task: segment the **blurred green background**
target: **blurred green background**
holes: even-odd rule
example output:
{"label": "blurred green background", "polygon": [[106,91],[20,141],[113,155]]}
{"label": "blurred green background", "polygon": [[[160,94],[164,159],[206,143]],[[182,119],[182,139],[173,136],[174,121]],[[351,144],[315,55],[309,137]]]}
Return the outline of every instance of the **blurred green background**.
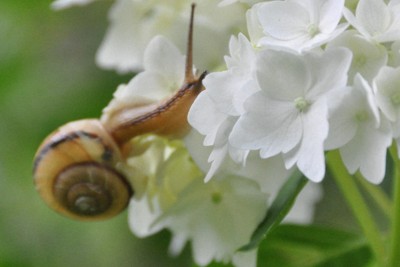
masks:
{"label": "blurred green background", "polygon": [[[107,27],[107,13],[112,1],[102,1],[88,6],[75,8],[57,12],[50,9],[50,0],[25,1],[0,0],[0,141],[1,145],[0,156],[0,266],[139,266],[143,267],[162,266],[191,266],[189,248],[178,258],[171,258],[166,254],[170,236],[166,231],[146,239],[137,239],[131,232],[128,225],[126,212],[106,222],[88,223],[73,221],[56,214],[43,203],[34,189],[31,172],[34,153],[44,137],[59,126],[69,121],[90,117],[98,117],[102,109],[109,101],[118,84],[129,82],[130,75],[121,76],[113,72],[99,69],[94,62],[95,54]],[[353,219],[332,182],[326,179],[325,183],[326,197],[319,207],[316,221],[320,224],[342,227],[352,231],[359,231]]]}

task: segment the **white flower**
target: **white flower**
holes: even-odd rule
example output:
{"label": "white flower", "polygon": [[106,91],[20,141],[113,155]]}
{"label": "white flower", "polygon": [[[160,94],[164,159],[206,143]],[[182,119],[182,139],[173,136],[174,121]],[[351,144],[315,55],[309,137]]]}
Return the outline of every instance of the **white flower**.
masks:
{"label": "white flower", "polygon": [[384,177],[386,160],[386,151],[392,140],[390,125],[384,117],[380,116],[378,108],[371,89],[366,80],[359,75],[355,75],[354,86],[343,91],[341,100],[331,113],[329,119],[331,127],[328,138],[325,144],[327,149],[339,148],[342,159],[349,172],[353,174],[358,168],[363,176],[369,181],[376,184],[380,183]]}
{"label": "white flower", "polygon": [[384,66],[380,71],[373,81],[373,85],[376,96],[377,103],[380,109],[385,116],[392,122],[393,127],[393,134],[394,138],[400,137],[400,67],[394,68]]}
{"label": "white flower", "polygon": [[321,45],[332,39],[345,30],[348,24],[339,24],[344,6],[344,0],[287,0],[285,1],[273,1],[253,6],[257,11],[258,18],[263,29],[265,36],[260,41],[261,45],[295,50],[300,51],[308,50]]}
{"label": "white flower", "polygon": [[373,40],[377,42],[386,42],[398,40],[400,37],[400,2],[396,0],[392,0],[387,4],[382,0],[359,0],[356,10],[355,16],[347,9],[344,10],[344,15],[348,22],[355,28],[365,37]]}
{"label": "white flower", "polygon": [[388,60],[387,49],[382,45],[378,44],[374,42],[373,43],[356,33],[356,31],[353,30],[345,32],[327,44],[327,47],[345,47],[351,50],[353,57],[352,63],[348,75],[348,79],[353,82],[354,76],[359,72],[366,80],[371,81],[376,75],[380,69],[382,67],[386,64]]}
{"label": "white flower", "polygon": [[[144,53],[144,71],[135,76],[127,85],[120,85],[115,93],[113,99],[103,111],[102,120],[107,121],[117,111],[126,107],[131,107],[135,105],[142,106],[146,104],[155,103],[172,95],[182,86],[184,80],[185,64],[185,58],[173,44],[165,38],[161,36],[155,36],[147,47]],[[147,105],[151,108],[155,107]]]}
{"label": "white flower", "polygon": [[182,192],[177,203],[161,217],[161,222],[167,226],[174,234],[173,246],[172,249],[174,253],[179,253],[182,249],[186,241],[191,241],[193,255],[196,263],[202,266],[206,265],[214,259],[218,261],[227,263],[231,260],[237,249],[248,242],[251,235],[255,228],[265,215],[267,209],[266,196],[259,189],[257,183],[244,178],[232,176],[220,177],[205,184],[200,180],[192,184]]}
{"label": "white flower", "polygon": [[[206,89],[199,95],[193,104],[188,115],[188,121],[195,129],[205,136],[204,143],[205,146],[213,146],[213,151],[210,153],[209,160],[212,164],[206,176],[206,182],[210,179],[219,168],[227,155],[229,155],[237,162],[244,162],[248,151],[235,148],[229,145],[228,140],[228,136],[237,120],[238,116],[244,111],[243,107],[243,103],[247,96],[254,92],[248,88],[247,83],[252,83],[252,70],[254,66],[256,55],[254,49],[244,35],[240,34],[238,38],[232,37],[229,44],[231,57],[224,57],[229,70],[210,74],[202,81]],[[186,143],[191,151],[192,143]],[[196,142],[193,147],[198,147]]]}
{"label": "white flower", "polygon": [[311,181],[320,181],[325,175],[325,164],[323,143],[328,133],[327,108],[327,95],[334,92],[338,89],[345,86],[347,79],[347,73],[351,59],[351,54],[347,49],[329,49],[322,54],[312,53],[301,55],[280,51],[268,50],[260,52],[257,64],[257,80],[261,90],[248,98],[245,104],[246,113],[241,116],[233,129],[229,140],[232,145],[242,149],[260,150],[261,158],[268,158],[281,153],[284,157],[286,167],[290,168],[295,164]]}

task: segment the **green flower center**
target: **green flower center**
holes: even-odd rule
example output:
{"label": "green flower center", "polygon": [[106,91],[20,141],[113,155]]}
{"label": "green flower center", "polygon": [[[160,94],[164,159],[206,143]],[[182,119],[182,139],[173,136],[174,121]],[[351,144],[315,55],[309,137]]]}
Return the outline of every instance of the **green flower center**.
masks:
{"label": "green flower center", "polygon": [[354,63],[353,63],[356,67],[360,68],[360,67],[364,66],[367,60],[366,56],[363,54],[359,54],[361,55],[357,55],[354,59]]}
{"label": "green flower center", "polygon": [[368,113],[365,111],[361,111],[357,113],[355,117],[357,121],[361,122],[366,121],[369,117]]}
{"label": "green flower center", "polygon": [[310,36],[313,37],[319,33],[319,27],[318,29],[317,25],[313,24],[311,24],[307,27],[309,28],[307,29]]}
{"label": "green flower center", "polygon": [[392,94],[390,98],[393,104],[398,105],[400,104],[400,92],[397,92],[393,94],[393,96]]}
{"label": "green flower center", "polygon": [[211,199],[212,203],[217,205],[218,204],[222,202],[223,197],[221,193],[219,192],[213,192],[211,195]]}
{"label": "green flower center", "polygon": [[310,105],[310,104],[306,99],[302,97],[299,97],[294,100],[295,106],[300,112],[303,112],[307,110]]}

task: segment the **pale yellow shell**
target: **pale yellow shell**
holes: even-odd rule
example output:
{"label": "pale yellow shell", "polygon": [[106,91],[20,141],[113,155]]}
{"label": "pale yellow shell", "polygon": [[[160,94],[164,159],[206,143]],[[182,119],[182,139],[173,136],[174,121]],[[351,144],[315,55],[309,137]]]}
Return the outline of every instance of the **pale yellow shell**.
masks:
{"label": "pale yellow shell", "polygon": [[114,169],[116,163],[122,160],[119,149],[109,134],[98,120],[91,119],[68,123],[57,130],[44,140],[35,157],[34,168],[34,179],[36,188],[44,200],[49,206],[62,214],[76,219],[89,220],[105,219],[116,215],[126,207],[133,191],[123,175]]}

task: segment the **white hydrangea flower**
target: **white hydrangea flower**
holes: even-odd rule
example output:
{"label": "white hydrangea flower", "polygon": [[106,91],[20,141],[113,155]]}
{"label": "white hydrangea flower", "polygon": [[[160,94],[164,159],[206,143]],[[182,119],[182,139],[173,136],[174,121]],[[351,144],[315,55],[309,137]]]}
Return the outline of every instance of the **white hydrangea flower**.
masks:
{"label": "white hydrangea flower", "polygon": [[[127,85],[120,85],[115,93],[113,99],[103,111],[102,120],[106,122],[111,115],[115,112],[128,106],[141,105],[156,103],[174,94],[180,88],[184,81],[185,63],[185,56],[181,54],[177,47],[167,39],[161,36],[156,36],[151,40],[144,53],[144,71],[135,76]],[[151,109],[155,107],[147,105],[144,107]]]}
{"label": "white hydrangea flower", "polygon": [[392,141],[392,135],[390,125],[384,116],[380,116],[377,104],[372,92],[372,89],[367,82],[361,75],[357,74],[353,86],[342,92],[341,99],[338,104],[331,112],[329,120],[331,129],[328,138],[325,143],[327,149],[339,148],[342,159],[349,172],[353,174],[359,169],[363,176],[369,181],[376,184],[380,183],[384,177],[386,164],[386,152]]}
{"label": "white hydrangea flower", "polygon": [[348,73],[348,80],[353,81],[356,74],[359,73],[368,81],[371,82],[372,80],[383,66],[387,63],[388,59],[387,50],[383,45],[371,42],[358,34],[355,30],[351,30],[345,32],[327,44],[327,47],[345,47],[351,50],[353,57],[350,69]]}
{"label": "white hydrangea flower", "polygon": [[400,39],[400,2],[397,0],[386,1],[382,0],[359,0],[354,16],[350,10],[344,9],[344,15],[348,22],[366,38],[379,42],[388,42]]}
{"label": "white hydrangea flower", "polygon": [[299,52],[312,49],[326,43],[338,35],[346,29],[347,23],[339,24],[344,6],[344,0],[287,0],[285,1],[272,1],[253,6],[256,11],[257,15],[265,36],[261,38],[260,43],[265,46],[270,46],[281,49],[291,49]]}
{"label": "white hydrangea flower", "polygon": [[[207,182],[219,168],[227,154],[237,162],[244,162],[249,151],[232,147],[228,142],[228,134],[236,122],[239,115],[244,112],[243,103],[247,96],[254,92],[245,84],[252,82],[252,71],[256,56],[254,49],[244,35],[240,34],[238,38],[232,37],[229,44],[231,57],[224,57],[229,70],[209,74],[203,81],[203,83],[207,89],[199,95],[189,111],[188,118],[189,123],[202,134],[205,135],[204,146],[213,146],[213,149],[209,156],[209,160],[212,164],[206,177]],[[191,143],[187,143],[189,148]]]}
{"label": "white hydrangea flower", "polygon": [[182,249],[186,241],[191,241],[192,247],[192,252],[196,263],[202,266],[209,264],[213,259],[217,261],[226,263],[230,261],[238,248],[247,243],[252,233],[264,216],[267,209],[266,196],[259,189],[258,184],[248,179],[232,176],[227,176],[215,179],[205,184],[201,179],[192,184],[182,192],[177,203],[171,209],[167,210],[160,220],[174,233],[174,238],[172,252],[179,253]]}
{"label": "white hydrangea flower", "polygon": [[246,100],[245,106],[246,112],[239,118],[230,135],[229,140],[232,145],[242,149],[259,150],[261,158],[268,158],[283,153],[286,167],[291,168],[294,164],[312,181],[321,181],[325,173],[325,164],[323,143],[328,134],[327,101],[328,94],[332,94],[346,85],[348,71],[351,59],[351,53],[346,49],[337,48],[328,50],[321,54],[311,53],[301,55],[280,51],[268,50],[260,52],[257,64],[257,81],[261,89]]}

